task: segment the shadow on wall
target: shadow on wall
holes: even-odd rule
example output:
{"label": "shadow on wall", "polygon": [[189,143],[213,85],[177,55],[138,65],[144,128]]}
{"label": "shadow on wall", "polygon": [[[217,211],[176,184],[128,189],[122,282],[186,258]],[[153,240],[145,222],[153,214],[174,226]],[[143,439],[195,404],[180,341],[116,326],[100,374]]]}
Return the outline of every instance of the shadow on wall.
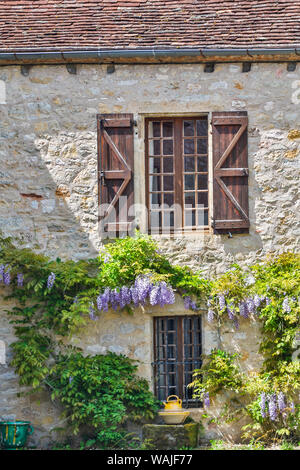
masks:
{"label": "shadow on wall", "polygon": [[[21,125],[19,129],[2,130],[0,155],[1,159],[0,182],[1,193],[0,200],[0,229],[7,235],[19,237],[26,246],[42,251],[51,257],[74,258],[83,258],[97,255],[98,241],[97,232],[98,228],[96,132],[60,132],[56,134],[41,133],[43,137],[39,137],[34,133],[25,134]],[[10,134],[14,135],[16,139],[10,139]]]}

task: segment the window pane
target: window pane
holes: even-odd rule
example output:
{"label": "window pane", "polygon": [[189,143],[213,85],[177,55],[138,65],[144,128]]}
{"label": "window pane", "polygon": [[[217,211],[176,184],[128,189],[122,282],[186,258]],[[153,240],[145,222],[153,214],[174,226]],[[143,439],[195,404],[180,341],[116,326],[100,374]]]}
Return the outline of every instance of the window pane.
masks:
{"label": "window pane", "polygon": [[198,225],[201,226],[207,226],[208,224],[208,211],[206,210],[202,210],[200,209],[196,212],[198,212]]}
{"label": "window pane", "polygon": [[185,193],[185,205],[188,205],[192,208],[193,207],[195,207],[195,193]]}
{"label": "window pane", "polygon": [[149,137],[160,137],[160,122],[156,122],[152,121],[153,122],[149,122]]}
{"label": "window pane", "polygon": [[173,189],[173,176],[165,176],[163,177],[164,191],[170,191],[168,190],[172,191]]}
{"label": "window pane", "polygon": [[208,124],[207,120],[197,120],[197,125],[196,123],[197,131],[197,136],[206,136],[208,131]]}
{"label": "window pane", "polygon": [[194,154],[195,152],[194,140],[192,139],[185,139],[184,142],[184,153],[187,154]]}
{"label": "window pane", "polygon": [[151,206],[157,206],[156,208],[158,209],[161,204],[161,195],[159,192],[158,194],[154,193],[155,194],[150,194],[150,202]]}
{"label": "window pane", "polygon": [[160,150],[160,140],[150,140],[149,143],[149,154],[150,156],[155,155],[160,155],[161,151]]}
{"label": "window pane", "polygon": [[184,178],[184,184],[185,190],[194,190],[195,188],[195,176],[193,175],[185,175]]}
{"label": "window pane", "polygon": [[207,157],[198,157],[197,160],[197,171],[200,172],[207,172],[208,170],[208,162]]}
{"label": "window pane", "polygon": [[164,194],[164,204],[165,204],[170,207],[174,204],[174,195],[171,193],[168,193]]}
{"label": "window pane", "polygon": [[207,189],[208,186],[206,185],[208,184],[207,179],[207,175],[199,175],[197,176],[198,180],[198,189]]}
{"label": "window pane", "polygon": [[195,226],[195,212],[194,210],[192,211],[185,211],[184,217],[185,221],[185,226]]}
{"label": "window pane", "polygon": [[167,122],[163,122],[163,137],[172,137],[173,135],[173,122],[169,121]]}
{"label": "window pane", "polygon": [[208,223],[208,211],[205,211],[204,214],[204,225],[206,225],[207,227]]}
{"label": "window pane", "polygon": [[151,212],[150,217],[150,228],[156,229],[160,227],[161,227],[161,212]]}
{"label": "window pane", "polygon": [[161,171],[161,169],[160,158],[149,158],[149,173],[160,173]]}
{"label": "window pane", "polygon": [[172,155],[173,153],[173,140],[163,140],[163,154],[166,155]]}
{"label": "window pane", "polygon": [[193,136],[194,134],[194,121],[184,121],[184,136]]}
{"label": "window pane", "polygon": [[184,171],[189,172],[194,172],[195,170],[195,161],[194,157],[184,157]]}
{"label": "window pane", "polygon": [[200,154],[207,154],[207,139],[197,139],[197,153]]}
{"label": "window pane", "polygon": [[166,173],[172,173],[173,171],[173,158],[171,158],[165,157],[167,158],[163,158],[163,172]]}
{"label": "window pane", "polygon": [[150,176],[149,179],[149,187],[151,192],[154,191],[160,191],[161,189],[161,177],[159,176]]}
{"label": "window pane", "polygon": [[174,213],[170,211],[165,211],[163,214],[163,227],[166,228],[173,228],[174,226]]}
{"label": "window pane", "polygon": [[199,193],[198,194],[198,204],[200,204],[204,206],[204,207],[208,207],[208,193],[206,192],[201,192]]}

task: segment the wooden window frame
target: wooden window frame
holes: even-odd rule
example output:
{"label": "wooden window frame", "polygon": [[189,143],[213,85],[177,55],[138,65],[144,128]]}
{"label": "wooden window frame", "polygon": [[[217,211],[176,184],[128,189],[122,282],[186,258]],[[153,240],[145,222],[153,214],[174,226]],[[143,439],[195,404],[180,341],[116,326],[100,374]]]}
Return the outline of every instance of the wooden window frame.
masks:
{"label": "wooden window frame", "polygon": [[[145,137],[144,141],[145,151],[145,158],[146,198],[147,216],[148,232],[161,234],[164,233],[163,222],[156,231],[152,229],[150,224],[151,212],[149,178],[150,174],[149,169],[149,157],[155,157],[155,155],[149,155],[149,142],[152,138],[149,135],[149,122],[173,121],[174,125],[174,134],[173,138],[174,146],[173,154],[174,194],[174,204],[178,204],[181,208],[181,220],[174,223],[174,228],[170,227],[166,228],[166,233],[179,232],[205,232],[210,230],[210,193],[211,191],[209,179],[210,169],[210,142],[209,133],[210,125],[209,114],[201,114],[197,115],[185,115],[149,116],[145,118]],[[194,171],[189,173],[196,175],[207,174],[207,189],[202,190],[195,187],[194,190],[184,190],[184,157],[189,155],[183,153],[184,138],[190,138],[183,135],[183,121],[205,120],[207,123],[207,151],[205,155],[207,159],[207,172]],[[185,226],[185,215],[184,196],[185,192],[194,192],[195,196],[195,208],[196,226]],[[198,220],[197,211],[197,197],[200,192],[207,193],[207,205],[204,209],[207,214],[207,223],[204,225],[197,225]],[[197,136],[196,134],[192,137],[195,140],[205,136]],[[190,155],[197,159],[198,153],[196,152]],[[167,194],[161,189],[160,194],[162,195]],[[164,175],[162,169],[158,175]],[[167,157],[161,155],[159,158]],[[160,139],[163,140],[162,134]],[[190,211],[194,210],[191,207]]]}
{"label": "wooden window frame", "polygon": [[[188,383],[192,383],[192,375],[190,371],[201,367],[202,363],[202,319],[201,315],[181,315],[179,316],[166,316],[154,317],[153,322],[153,335],[154,357],[153,365],[154,381],[154,389],[156,396],[160,399],[166,399],[168,395],[176,394],[183,399],[185,406],[192,406],[197,407],[202,406],[202,401],[192,398],[192,389],[187,387]],[[175,348],[176,352],[176,359],[168,357],[168,347]],[[174,320],[174,329],[168,329],[168,320]],[[171,333],[176,343],[169,343],[167,335]],[[175,387],[170,382],[170,375],[174,375],[175,381]],[[192,356],[186,355],[187,348],[191,348],[192,352]],[[159,376],[163,377],[164,385],[159,385]],[[164,329],[159,329],[159,322],[164,322]],[[187,328],[188,322],[192,323],[192,329]],[[160,335],[164,336],[164,343],[160,340]],[[169,366],[173,366],[174,371],[168,370]],[[199,354],[195,353],[199,347]],[[190,342],[188,337],[190,333]],[[164,371],[160,372],[159,368]],[[163,352],[159,352],[162,348]],[[166,357],[162,358],[163,354]],[[191,370],[188,370],[189,366]]]}

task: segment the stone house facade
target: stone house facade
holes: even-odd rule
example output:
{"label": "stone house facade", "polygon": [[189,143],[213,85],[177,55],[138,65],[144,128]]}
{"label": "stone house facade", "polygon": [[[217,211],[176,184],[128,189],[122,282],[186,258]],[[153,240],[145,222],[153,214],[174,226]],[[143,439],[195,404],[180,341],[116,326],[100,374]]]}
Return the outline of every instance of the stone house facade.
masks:
{"label": "stone house facade", "polygon": [[[300,70],[298,65],[300,50],[300,2],[284,1],[278,9],[270,2],[225,2],[222,11],[218,2],[175,2],[133,0],[129,2],[62,2],[20,2],[20,9],[0,1],[0,189],[0,228],[5,235],[21,237],[25,245],[53,257],[80,259],[95,256],[107,238],[130,233],[137,225],[142,232],[152,231],[161,248],[173,262],[203,270],[207,276],[224,273],[234,261],[246,266],[270,253],[298,249],[299,241]],[[174,318],[185,332],[193,322],[193,345],[198,344],[205,354],[219,345],[241,353],[241,365],[246,370],[255,371],[262,361],[258,354],[259,323],[244,321],[235,336],[230,324],[217,331],[202,314],[199,327],[179,298],[173,307],[137,309],[132,317],[110,310],[72,341],[91,354],[113,351],[140,361],[140,372],[153,386],[158,381],[153,364],[158,359],[154,343],[160,339],[158,328],[174,330]],[[60,424],[59,412],[47,397],[18,397],[17,379],[9,365],[13,331],[5,315],[8,304],[1,302],[0,339],[6,345],[6,355],[0,368],[0,416],[29,419],[36,425],[39,440]],[[206,438],[221,436],[238,439],[236,428],[211,425],[206,430]],[[188,372],[179,384],[171,380],[162,392],[187,393]],[[202,409],[189,402],[194,418],[201,419]],[[179,205],[179,217],[170,210],[175,202]],[[117,216],[113,219],[104,212],[112,207]],[[128,207],[120,205],[123,196],[127,197]],[[217,412],[220,404],[216,402],[211,413]],[[269,28],[268,13],[274,26]],[[79,13],[82,20],[72,21]]]}

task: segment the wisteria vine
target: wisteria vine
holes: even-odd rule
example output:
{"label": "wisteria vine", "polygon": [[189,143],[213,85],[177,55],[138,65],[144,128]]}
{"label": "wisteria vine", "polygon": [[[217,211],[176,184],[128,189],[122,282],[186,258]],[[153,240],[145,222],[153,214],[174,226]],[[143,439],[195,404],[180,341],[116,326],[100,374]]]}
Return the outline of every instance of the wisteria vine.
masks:
{"label": "wisteria vine", "polygon": [[274,393],[268,393],[262,392],[260,396],[260,407],[261,417],[265,420],[268,416],[271,421],[276,421],[280,414],[284,420],[290,414],[295,414],[295,405],[293,401],[288,402],[284,393],[282,392],[277,393],[273,392]]}

